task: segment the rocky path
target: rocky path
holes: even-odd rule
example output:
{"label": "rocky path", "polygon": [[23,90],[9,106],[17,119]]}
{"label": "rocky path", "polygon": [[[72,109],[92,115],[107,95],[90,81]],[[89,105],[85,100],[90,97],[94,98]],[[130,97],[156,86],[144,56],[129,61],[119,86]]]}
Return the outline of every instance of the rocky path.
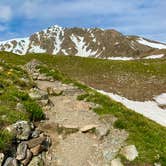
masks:
{"label": "rocky path", "polygon": [[45,158],[45,165],[52,166],[117,166],[123,166],[121,159],[117,157],[119,153],[123,154],[128,160],[134,160],[138,155],[137,151],[134,145],[127,146],[126,141],[128,134],[126,131],[113,128],[113,123],[115,122],[116,118],[110,115],[98,116],[92,109],[98,105],[84,101],[77,100],[77,96],[85,92],[70,84],[63,84],[59,81],[54,80],[36,72],[37,71],[32,70],[32,76],[36,81],[37,90],[43,94],[48,93],[49,99],[40,101],[46,114],[46,119],[39,124],[38,128],[48,135],[49,135],[52,141],[52,144],[50,148],[46,153]]}
{"label": "rocky path", "polygon": [[[75,87],[70,85],[65,85],[56,81],[54,82],[37,80],[37,84],[38,88],[45,91],[49,89],[54,95],[54,91],[59,93],[62,95],[54,96],[50,96],[49,100],[52,104],[52,108],[45,111],[47,120],[40,124],[40,129],[52,137],[52,145],[47,155],[47,165],[56,166],[101,166],[110,165],[112,160],[116,157],[122,147],[125,146],[125,141],[128,135],[123,129],[122,131],[113,128],[112,124],[115,120],[115,118],[111,116],[100,117],[94,112],[92,110],[95,106],[95,104],[77,100],[77,96],[83,93],[85,93]],[[119,164],[121,162],[118,160]]]}

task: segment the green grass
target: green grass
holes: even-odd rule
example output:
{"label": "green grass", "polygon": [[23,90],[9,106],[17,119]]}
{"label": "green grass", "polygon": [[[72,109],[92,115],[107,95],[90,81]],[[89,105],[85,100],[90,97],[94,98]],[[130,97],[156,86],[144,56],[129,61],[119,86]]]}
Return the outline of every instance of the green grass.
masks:
{"label": "green grass", "polygon": [[[65,75],[61,75],[62,82],[67,80],[68,83],[73,83],[81,89],[84,89],[87,93],[83,95],[78,96],[78,100],[84,100],[88,101],[93,102],[100,105],[100,107],[94,109],[94,111],[100,115],[107,114],[111,114],[117,117],[118,119],[114,124],[116,128],[124,129],[128,131],[129,133],[128,143],[131,144],[135,144],[139,152],[139,157],[131,164],[151,164],[155,162],[159,162],[163,164],[163,166],[166,162],[166,147],[165,149],[166,141],[166,128],[165,128],[146,118],[141,115],[136,113],[131,110],[127,109],[126,107],[119,103],[113,101],[108,97],[101,94],[87,87],[87,86],[76,81],[73,81],[66,76]],[[57,74],[55,70],[50,72],[51,68],[44,69],[44,67],[43,66],[41,72],[46,74],[46,72],[49,76],[53,76]]]}
{"label": "green grass", "polygon": [[[34,84],[30,78],[26,71],[25,71],[21,68],[13,64],[9,64],[5,62],[0,62],[1,71],[0,74],[0,129],[1,127],[0,134],[0,151],[5,151],[11,144],[12,140],[12,136],[4,130],[6,126],[7,126],[14,123],[19,120],[35,121],[40,120],[44,118],[44,114],[41,108],[36,102],[31,99],[30,98],[28,94],[29,89],[33,87]],[[16,107],[17,103],[21,103],[24,104],[26,110],[17,110]]]}
{"label": "green grass", "polygon": [[[128,144],[135,144],[139,152],[139,157],[131,164],[136,165],[152,164],[155,162],[159,162],[163,165],[166,165],[166,128],[161,126],[150,120],[128,109],[121,104],[113,101],[109,98],[92,90],[85,85],[74,80],[79,80],[95,87],[107,88],[102,85],[102,83],[108,84],[108,82],[115,81],[115,85],[121,84],[116,80],[122,79],[126,79],[126,82],[123,81],[123,89],[130,89],[134,88],[137,84],[141,86],[143,81],[146,84],[153,85],[163,92],[163,88],[165,88],[166,76],[166,60],[153,60],[131,61],[111,61],[88,58],[73,57],[55,56],[55,57],[44,54],[38,55],[32,54],[21,57],[13,54],[7,53],[1,53],[0,58],[2,58],[6,61],[11,64],[24,64],[31,60],[35,58],[48,65],[50,67],[44,66],[40,66],[40,71],[48,75],[48,76],[52,76],[56,79],[68,83],[73,83],[81,89],[85,90],[87,94],[78,97],[79,101],[84,99],[101,105],[102,106],[93,110],[101,115],[106,114],[112,114],[118,118],[114,125],[118,128],[127,130],[129,133]],[[159,92],[152,88],[154,94]],[[146,89],[143,89],[144,93],[146,93]],[[152,81],[152,84],[147,83]],[[150,88],[151,86],[147,87]]]}
{"label": "green grass", "polygon": [[[165,140],[166,132],[166,128],[165,128],[146,118],[128,109],[121,104],[113,101],[108,97],[94,91],[83,96],[79,96],[79,99],[85,99],[92,102],[96,103],[102,106],[102,107],[95,108],[94,111],[101,115],[106,114],[111,114],[117,117],[118,119],[114,124],[116,128],[124,129],[128,131],[129,133],[128,143],[131,144],[135,144],[139,152],[139,157],[132,163],[135,164],[151,164],[158,161],[162,163],[162,165],[166,165],[166,138]],[[158,154],[161,157],[157,158]]]}

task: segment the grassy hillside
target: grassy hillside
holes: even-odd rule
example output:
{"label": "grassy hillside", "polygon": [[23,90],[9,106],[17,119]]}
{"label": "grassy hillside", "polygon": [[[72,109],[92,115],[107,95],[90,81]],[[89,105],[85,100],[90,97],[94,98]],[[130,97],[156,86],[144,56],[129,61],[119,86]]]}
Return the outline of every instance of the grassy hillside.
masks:
{"label": "grassy hillside", "polygon": [[[42,110],[38,104],[34,101],[29,98],[28,94],[28,90],[33,87],[34,83],[32,81],[24,70],[17,66],[9,64],[1,60],[0,63],[0,130],[0,151],[6,150],[10,145],[12,141],[12,136],[4,130],[5,127],[19,120],[35,121],[43,118],[44,116]],[[17,110],[17,104],[23,104],[26,110],[26,111],[21,110]]]}
{"label": "grassy hillside", "polygon": [[[72,82],[87,92],[87,94],[79,97],[80,100],[83,99],[97,103],[101,105],[101,107],[94,109],[99,114],[112,114],[118,118],[118,120],[115,124],[116,127],[127,130],[130,136],[129,135],[128,143],[135,144],[139,152],[139,158],[131,164],[133,165],[151,165],[155,162],[159,162],[163,165],[166,165],[166,138],[166,128],[163,127],[130,110],[118,103],[111,100],[107,97],[98,93],[79,83],[75,81],[71,80],[71,78],[85,82],[92,86],[99,88],[107,88],[107,84],[110,83],[109,87],[112,86],[112,88],[115,86],[115,90],[120,87],[124,89],[128,87],[137,88],[136,85],[139,85],[142,92],[147,93],[145,88],[141,86],[147,84],[151,85],[152,90],[152,94],[163,92],[166,88],[165,89],[166,77],[166,60],[131,61],[124,62],[120,61],[110,61],[86,58],[74,57],[69,57],[57,56],[55,57],[47,55],[29,55],[21,57],[13,54],[7,53],[0,53],[0,57],[12,65],[13,63],[18,65],[23,64],[34,58],[38,59],[48,65],[50,67],[40,67],[41,71],[55,78],[64,82]],[[114,84],[110,84],[113,79],[115,82]],[[114,91],[114,89],[110,89],[110,91]],[[155,86],[153,89],[152,85]],[[124,94],[127,90],[123,92]],[[147,97],[147,94],[144,96]]]}
{"label": "grassy hillside", "polygon": [[137,100],[148,100],[153,98],[153,96],[158,95],[166,91],[166,59],[150,60],[126,61],[117,61],[105,60],[90,58],[85,58],[69,56],[52,56],[44,54],[38,55],[32,54],[18,58],[18,56],[10,55],[10,53],[1,53],[1,57],[3,57],[9,62],[17,63],[18,64],[22,64],[31,59],[35,58],[40,60],[52,67],[57,69],[61,71],[70,77],[77,80],[83,82],[88,85],[98,89],[102,89],[109,92],[113,92],[126,97],[130,99]]}

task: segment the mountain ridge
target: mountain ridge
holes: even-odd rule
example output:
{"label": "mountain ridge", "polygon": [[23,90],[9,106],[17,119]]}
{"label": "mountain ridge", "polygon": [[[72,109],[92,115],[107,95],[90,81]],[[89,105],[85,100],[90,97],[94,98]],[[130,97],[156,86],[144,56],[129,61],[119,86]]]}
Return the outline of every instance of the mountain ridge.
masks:
{"label": "mountain ridge", "polygon": [[55,25],[50,27],[39,32],[37,32],[25,38],[18,38],[0,42],[0,50],[3,51],[12,52],[20,55],[24,55],[28,53],[45,53],[59,55],[72,55],[86,57],[104,58],[108,59],[112,57],[120,57],[125,58],[123,57],[137,58],[141,58],[145,56],[149,56],[155,54],[160,54],[164,52],[163,57],[165,57],[166,51],[163,51],[163,49],[166,49],[166,44],[154,41],[137,36],[126,36],[119,32],[113,29],[107,29],[107,30],[96,28],[63,28],[57,25]]}

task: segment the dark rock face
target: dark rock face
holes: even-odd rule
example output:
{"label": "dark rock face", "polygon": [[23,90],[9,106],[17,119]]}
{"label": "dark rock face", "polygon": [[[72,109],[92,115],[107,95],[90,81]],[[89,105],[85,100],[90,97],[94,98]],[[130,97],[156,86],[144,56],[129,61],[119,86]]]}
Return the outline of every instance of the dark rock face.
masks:
{"label": "dark rock face", "polygon": [[[23,55],[27,53],[45,53],[57,55],[74,55],[86,57],[97,57],[101,58],[118,57],[130,57],[137,58],[144,54],[149,54],[160,49],[150,47],[149,45],[142,44],[138,41],[143,39],[136,36],[126,36],[120,33],[115,30],[104,30],[96,28],[89,29],[81,28],[64,28],[57,26],[53,26],[41,31],[33,34],[27,38],[17,39],[1,42],[0,43],[0,50],[5,51],[12,52],[18,54]],[[145,39],[144,40],[151,43],[160,44],[156,42]],[[162,45],[166,48],[166,45]]]}

